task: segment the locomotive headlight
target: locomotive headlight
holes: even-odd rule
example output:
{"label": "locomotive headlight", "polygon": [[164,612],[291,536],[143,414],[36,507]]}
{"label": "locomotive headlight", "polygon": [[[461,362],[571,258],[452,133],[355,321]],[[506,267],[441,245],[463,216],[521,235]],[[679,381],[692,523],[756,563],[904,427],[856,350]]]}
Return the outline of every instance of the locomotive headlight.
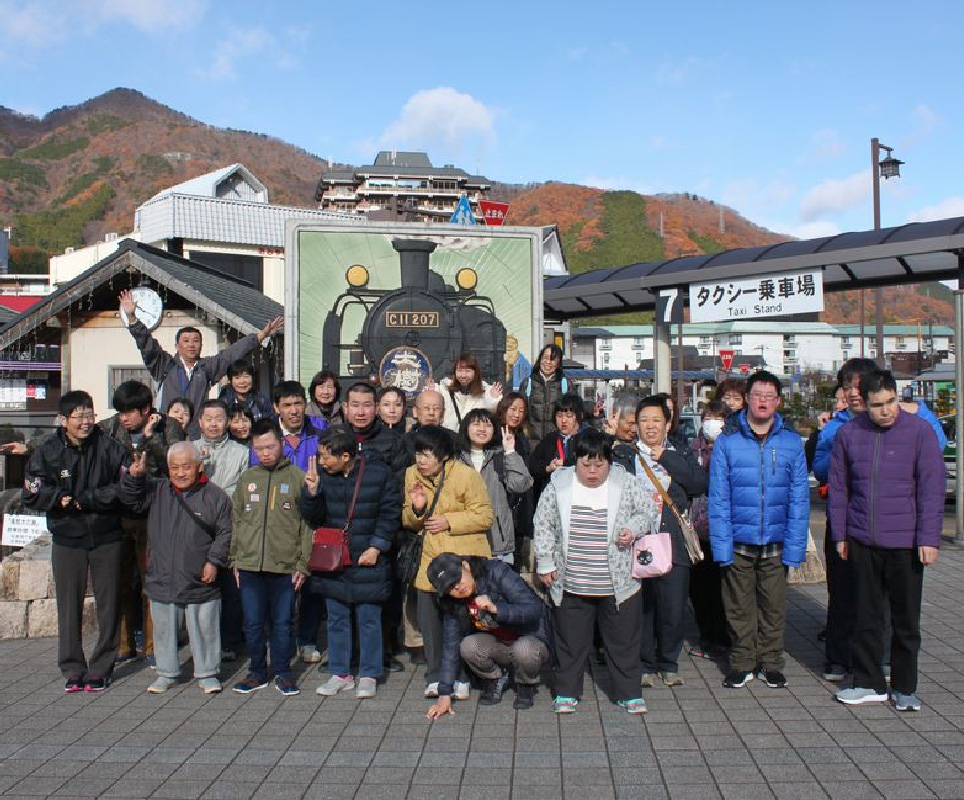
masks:
{"label": "locomotive headlight", "polygon": [[459,288],[466,291],[474,289],[477,285],[478,279],[477,273],[472,268],[463,268],[458,271],[456,275],[456,282]]}
{"label": "locomotive headlight", "polygon": [[369,281],[369,274],[368,269],[361,265],[353,265],[347,270],[346,279],[349,285],[354,288],[361,288],[367,285]]}

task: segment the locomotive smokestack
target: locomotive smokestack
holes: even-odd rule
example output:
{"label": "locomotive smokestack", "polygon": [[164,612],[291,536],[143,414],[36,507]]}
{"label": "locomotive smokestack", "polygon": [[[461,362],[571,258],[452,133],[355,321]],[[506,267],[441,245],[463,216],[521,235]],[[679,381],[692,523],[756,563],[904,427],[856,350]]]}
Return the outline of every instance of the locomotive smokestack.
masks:
{"label": "locomotive smokestack", "polygon": [[401,286],[407,288],[414,288],[427,290],[429,274],[429,256],[437,247],[436,243],[424,240],[402,239],[392,239],[392,246],[400,254]]}

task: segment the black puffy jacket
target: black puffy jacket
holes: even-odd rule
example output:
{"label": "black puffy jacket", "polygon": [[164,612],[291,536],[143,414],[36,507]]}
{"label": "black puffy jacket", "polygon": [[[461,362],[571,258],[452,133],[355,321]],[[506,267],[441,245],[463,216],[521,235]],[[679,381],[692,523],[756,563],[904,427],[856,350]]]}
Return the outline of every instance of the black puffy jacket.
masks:
{"label": "black puffy jacket", "polygon": [[[388,599],[391,594],[391,563],[388,555],[400,520],[400,494],[389,466],[379,459],[359,456],[349,475],[332,475],[323,470],[319,471],[320,485],[314,498],[303,489],[300,501],[302,517],[313,527],[344,528],[361,463],[364,458],[364,471],[349,531],[349,547],[352,565],[339,573],[313,573],[311,588],[314,592],[348,603],[376,603]],[[381,551],[374,566],[357,566],[358,559],[371,546]]]}
{"label": "black puffy jacket", "polygon": [[[95,426],[79,448],[69,444],[62,429],[46,438],[31,455],[28,462],[22,498],[26,507],[46,513],[54,544],[88,549],[121,539],[120,513],[121,507],[117,498],[117,491],[123,468],[129,463],[127,451],[122,444]],[[72,497],[80,506],[79,510],[72,505],[65,509],[61,507],[61,497]]]}

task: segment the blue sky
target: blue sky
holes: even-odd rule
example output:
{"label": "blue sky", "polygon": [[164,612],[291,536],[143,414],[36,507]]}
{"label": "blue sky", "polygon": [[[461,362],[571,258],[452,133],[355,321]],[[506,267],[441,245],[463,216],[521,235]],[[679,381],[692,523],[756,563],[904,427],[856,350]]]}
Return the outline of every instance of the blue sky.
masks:
{"label": "blue sky", "polygon": [[427,149],[436,164],[452,163],[506,182],[557,180],[647,192],[689,191],[726,203],[761,225],[800,236],[872,227],[869,139],[876,135],[906,162],[901,178],[883,184],[882,224],[964,214],[961,81],[964,62],[959,40],[964,8],[960,2],[933,2],[681,3],[622,2],[412,3],[249,2],[242,0],[0,0],[0,105],[39,115],[119,86],[131,87],[207,123],[268,133],[337,161],[368,163],[378,148]]}

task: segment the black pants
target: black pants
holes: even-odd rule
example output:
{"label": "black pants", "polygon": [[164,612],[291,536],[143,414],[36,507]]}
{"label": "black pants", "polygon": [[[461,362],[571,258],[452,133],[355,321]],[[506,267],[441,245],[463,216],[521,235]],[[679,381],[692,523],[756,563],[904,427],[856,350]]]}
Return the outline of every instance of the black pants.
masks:
{"label": "black pants", "polygon": [[[442,634],[441,613],[437,593],[416,590],[416,618],[422,633],[424,653],[427,664],[425,675],[425,685],[438,682],[439,678],[439,670],[442,653]],[[461,682],[468,682],[468,672],[461,660],[457,680]]]}
{"label": "black pants", "polygon": [[920,619],[924,568],[915,549],[886,549],[867,546],[848,538],[848,554],[854,586],[856,612],[852,647],[853,679],[855,687],[872,689],[881,695],[887,692],[887,684],[882,667],[884,652],[885,608],[890,608],[892,629],[891,648],[891,688],[896,692],[911,694],[916,693],[918,655],[921,641]]}
{"label": "black pants", "polygon": [[678,672],[678,659],[682,648],[684,619],[686,610],[690,575],[690,566],[674,564],[670,572],[657,578],[642,580],[642,626],[640,655],[643,673],[664,672]]}
{"label": "black pants", "polygon": [[225,650],[235,651],[236,655],[244,642],[243,627],[243,614],[239,589],[232,568],[220,568],[218,572],[218,585],[221,592],[220,629],[221,647]]}
{"label": "black pants", "polygon": [[704,647],[729,647],[730,643],[722,597],[722,572],[719,564],[712,559],[709,543],[703,540],[702,546],[707,558],[690,568],[689,585],[689,596],[692,603],[700,637],[700,644]]}
{"label": "black pants", "polygon": [[639,658],[642,623],[642,593],[640,590],[617,607],[613,596],[595,597],[564,593],[561,604],[553,609],[555,639],[558,662],[555,684],[556,696],[581,698],[583,689],[583,677],[592,648],[594,628],[597,622],[602,637],[607,665],[611,679],[613,700],[630,700],[640,697],[641,663]]}
{"label": "black pants", "polygon": [[849,562],[842,559],[838,553],[832,535],[828,517],[824,544],[828,598],[826,625],[825,658],[828,663],[850,668],[851,664],[851,641],[853,633],[855,604],[854,585]]}
{"label": "black pants", "polygon": [[[58,665],[66,680],[99,679],[110,679],[119,645],[121,584],[121,559],[124,545],[120,540],[89,549],[68,547],[54,543],[52,547],[52,570],[55,584],[58,619]],[[98,622],[98,638],[88,663],[84,655],[82,633],[84,601],[89,576],[92,584]]]}

